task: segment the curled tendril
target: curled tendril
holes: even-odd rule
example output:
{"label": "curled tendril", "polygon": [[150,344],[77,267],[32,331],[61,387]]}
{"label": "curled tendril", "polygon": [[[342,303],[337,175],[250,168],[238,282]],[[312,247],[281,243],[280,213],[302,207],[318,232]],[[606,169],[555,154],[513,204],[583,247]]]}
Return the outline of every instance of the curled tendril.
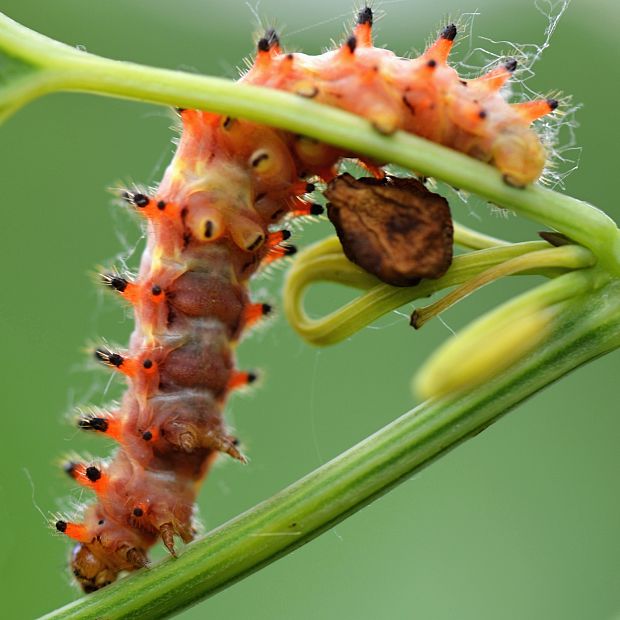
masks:
{"label": "curled tendril", "polygon": [[[587,268],[595,265],[595,257],[588,249],[575,245],[553,246],[544,240],[510,244],[455,224],[455,242],[471,251],[455,257],[448,273],[436,280],[426,280],[412,287],[396,287],[383,283],[348,260],[335,236],[322,241],[301,252],[287,276],[284,293],[284,307],[288,320],[300,335],[315,346],[334,344],[350,336],[383,315],[417,299],[428,297],[445,289],[456,287],[438,301],[413,312],[412,325],[418,328],[430,319],[487,284],[505,276],[518,274],[541,275],[552,280],[512,300],[481,318],[439,350],[415,380],[417,391],[427,397],[441,395],[446,391],[483,381],[524,355],[548,332],[561,309],[561,301],[580,294],[590,287],[593,279]],[[358,289],[360,295],[323,317],[311,318],[305,310],[304,299],[309,286],[321,282],[332,282]],[[462,359],[468,360],[467,372],[452,372],[451,368],[463,368]],[[511,330],[502,330],[509,325]]]}

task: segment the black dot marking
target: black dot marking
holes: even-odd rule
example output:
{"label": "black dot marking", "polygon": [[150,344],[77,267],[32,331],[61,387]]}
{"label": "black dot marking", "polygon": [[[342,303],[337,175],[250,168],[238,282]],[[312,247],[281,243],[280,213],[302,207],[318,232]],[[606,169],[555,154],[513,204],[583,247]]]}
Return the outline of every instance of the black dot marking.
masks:
{"label": "black dot marking", "polygon": [[149,359],[145,359],[143,363],[143,367],[146,369],[149,369],[153,367],[153,361]]}
{"label": "black dot marking", "polygon": [[94,466],[90,466],[85,469],[85,474],[88,480],[95,483],[100,479],[102,475],[100,470]]}
{"label": "black dot marking", "polygon": [[249,251],[252,251],[256,249],[263,243],[264,239],[264,235],[260,234],[259,234],[250,245],[246,248],[248,252]]}
{"label": "black dot marking", "polygon": [[455,38],[457,34],[457,29],[455,25],[453,24],[449,24],[441,33],[441,38],[451,41],[453,41]]}
{"label": "black dot marking", "polygon": [[559,104],[559,102],[555,99],[549,98],[551,99],[547,99],[547,103],[551,111],[552,111],[558,108]]}
{"label": "black dot marking", "polygon": [[351,54],[353,54],[354,53],[357,46],[357,41],[356,37],[353,35],[347,39],[346,44]]}
{"label": "black dot marking", "polygon": [[310,214],[316,216],[320,215],[324,213],[324,207],[321,205],[317,203],[313,203],[310,208]]}
{"label": "black dot marking", "polygon": [[294,55],[293,53],[289,53],[286,55],[286,59],[289,61],[293,61],[294,57]]}
{"label": "black dot marking", "polygon": [[283,230],[279,232],[281,232],[282,240],[286,240],[290,238],[291,236],[291,232],[288,230]]}
{"label": "black dot marking", "polygon": [[234,121],[230,116],[226,116],[224,120],[222,125],[224,129],[230,129]]}
{"label": "black dot marking", "polygon": [[149,441],[151,440],[153,436],[151,431],[145,431],[142,435],[142,439],[145,441]]}
{"label": "black dot marking", "polygon": [[270,48],[269,41],[265,38],[260,38],[257,44],[257,48],[259,52],[268,52]]}
{"label": "black dot marking", "polygon": [[176,106],[175,110],[177,113],[181,115],[182,113],[186,111],[186,109],[185,108],[177,107]]}
{"label": "black dot marking", "polygon": [[209,220],[205,223],[205,233],[204,233],[206,238],[209,239],[213,236],[214,228],[213,222]]}
{"label": "black dot marking", "polygon": [[232,439],[232,443],[235,447],[236,446],[240,445],[241,442],[240,441],[238,438],[234,438]]}
{"label": "black dot marking", "polygon": [[262,192],[258,194],[257,194],[255,198],[255,202],[256,202],[260,201],[267,196],[267,194],[266,192]]}
{"label": "black dot marking", "polygon": [[143,194],[138,193],[133,195],[133,203],[138,207],[143,208],[147,206],[150,202],[150,200],[147,196]]}
{"label": "black dot marking", "polygon": [[460,84],[465,87],[469,86],[468,85],[468,81],[467,83],[465,80],[459,80]]}
{"label": "black dot marking", "polygon": [[480,112],[479,110],[478,116],[480,119],[484,119],[487,118],[488,115],[486,111],[485,110],[481,110]]}
{"label": "black dot marking", "polygon": [[152,295],[157,296],[161,295],[162,291],[161,287],[158,285],[154,285],[151,290]]}
{"label": "black dot marking", "polygon": [[257,167],[264,161],[268,160],[269,158],[269,154],[265,152],[260,152],[259,154],[252,158],[251,163],[252,167]]}
{"label": "black dot marking", "polygon": [[409,99],[405,93],[402,97],[402,100],[406,107],[408,108],[412,115],[415,115],[415,108],[413,104],[409,101]]}
{"label": "black dot marking", "polygon": [[314,183],[307,183],[306,185],[305,192],[307,193],[311,193],[315,191],[316,187]]}
{"label": "black dot marking", "polygon": [[142,517],[144,514],[143,508],[137,507],[133,509],[133,515],[136,517]]}
{"label": "black dot marking", "polygon": [[247,375],[247,380],[248,384],[254,383],[257,379],[258,377],[256,373],[254,372],[248,372]]}
{"label": "black dot marking", "polygon": [[436,67],[437,65],[437,61],[433,59],[432,59],[427,62],[427,67],[431,68],[432,69]]}
{"label": "black dot marking", "polygon": [[284,255],[289,256],[294,255],[297,251],[297,250],[296,246],[286,244],[280,246],[284,251]]}
{"label": "black dot marking", "polygon": [[504,66],[506,70],[512,73],[516,70],[517,66],[517,60],[513,58],[509,58],[504,62]]}
{"label": "black dot marking", "polygon": [[357,21],[358,25],[368,24],[372,27],[373,21],[373,13],[370,7],[367,6],[359,11]]}
{"label": "black dot marking", "polygon": [[272,311],[272,307],[270,304],[264,303],[262,305],[262,312],[264,316],[265,316],[269,315]]}
{"label": "black dot marking", "polygon": [[103,525],[105,523],[104,519],[102,519],[98,521],[98,525]]}
{"label": "black dot marking", "polygon": [[60,520],[55,523],[56,530],[60,532],[65,534],[67,527],[67,523],[64,521]]}

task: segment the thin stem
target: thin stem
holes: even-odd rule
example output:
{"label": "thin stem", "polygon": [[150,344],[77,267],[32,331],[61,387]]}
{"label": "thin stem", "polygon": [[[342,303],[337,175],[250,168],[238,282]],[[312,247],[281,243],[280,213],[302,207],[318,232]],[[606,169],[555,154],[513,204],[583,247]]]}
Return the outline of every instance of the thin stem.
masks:
{"label": "thin stem", "polygon": [[42,620],[81,620],[133,618],[148,620],[166,617],[206,597],[214,594],[309,541],[378,497],[442,454],[483,429],[516,404],[586,361],[620,345],[620,296],[616,282],[588,296],[574,301],[558,322],[562,324],[545,343],[530,356],[492,381],[460,396],[430,401],[411,411],[290,487],[219,528],[186,549],[177,560],[167,560],[152,568],[127,577],[120,582],[72,603],[45,616]]}
{"label": "thin stem", "polygon": [[468,249],[476,250],[485,249],[498,246],[509,245],[507,241],[481,233],[464,225],[457,222],[453,222],[454,234],[454,243]]}
{"label": "thin stem", "polygon": [[203,109],[239,117],[306,135],[350,151],[403,166],[429,176],[433,176],[556,229],[583,246],[592,249],[611,271],[620,272],[620,241],[616,225],[605,213],[586,203],[535,185],[522,189],[513,188],[504,183],[499,172],[486,164],[413,135],[399,132],[391,136],[381,135],[364,119],[335,108],[319,104],[293,94],[216,78],[142,66],[133,63],[114,61],[75,50],[31,31],[0,14],[0,45],[15,55],[50,72],[57,89],[86,92],[185,107]]}
{"label": "thin stem", "polygon": [[596,261],[591,252],[578,246],[564,246],[559,248],[547,249],[529,253],[506,261],[490,268],[469,279],[465,283],[449,293],[436,302],[427,306],[416,310],[412,319],[412,325],[416,328],[420,328],[423,324],[482,287],[502,277],[536,269],[557,267],[555,268],[580,269],[586,267],[593,266]]}
{"label": "thin stem", "polygon": [[[466,282],[470,278],[492,267],[519,256],[533,252],[550,250],[546,242],[528,242],[494,247],[455,257],[449,270],[442,278],[435,280],[425,280],[413,287],[395,287],[382,283],[353,264],[346,258],[336,236],[315,244],[301,253],[287,274],[284,293],[284,308],[288,321],[302,337],[313,344],[323,346],[333,344],[350,336],[383,315],[416,299],[427,297],[443,289]],[[309,317],[304,308],[304,298],[307,287],[320,281],[334,282],[365,290],[364,294],[325,316],[316,319]]]}

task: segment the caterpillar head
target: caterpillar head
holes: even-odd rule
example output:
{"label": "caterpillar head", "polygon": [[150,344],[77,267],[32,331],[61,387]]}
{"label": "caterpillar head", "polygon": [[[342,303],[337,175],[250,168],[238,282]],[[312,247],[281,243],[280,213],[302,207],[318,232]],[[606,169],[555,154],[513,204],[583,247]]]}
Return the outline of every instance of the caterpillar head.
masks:
{"label": "caterpillar head", "polygon": [[116,580],[119,571],[111,567],[94,553],[87,544],[79,543],[73,548],[71,559],[71,569],[79,585],[85,593],[91,593],[111,583]]}

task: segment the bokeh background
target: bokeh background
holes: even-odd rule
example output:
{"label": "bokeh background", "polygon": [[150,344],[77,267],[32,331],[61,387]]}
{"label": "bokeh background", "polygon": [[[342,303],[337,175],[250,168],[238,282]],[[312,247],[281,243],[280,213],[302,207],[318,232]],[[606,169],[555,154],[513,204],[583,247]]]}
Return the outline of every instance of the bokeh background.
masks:
{"label": "bokeh background", "polygon": [[[519,409],[321,538],[180,616],[187,620],[208,617],[268,619],[402,619],[607,620],[620,617],[620,542],[618,353],[584,367],[522,405]],[[3,619],[33,618],[76,597],[66,569],[67,542],[47,529],[43,514],[66,509],[81,498],[57,467],[59,458],[71,450],[102,455],[110,450],[105,441],[77,434],[66,417],[76,405],[109,401],[122,386],[91,365],[85,347],[101,337],[123,344],[132,328],[130,315],[91,281],[90,273],[136,247],[140,230],[105,191],[121,181],[156,182],[172,152],[171,115],[161,107],[65,93],[34,102],[0,128],[1,227],[2,412],[0,464],[0,593]],[[281,316],[240,346],[241,366],[263,368],[266,380],[252,395],[233,398],[229,415],[252,461],[246,468],[223,459],[212,473],[199,499],[205,527],[214,527],[289,484],[413,406],[409,378],[435,347],[468,321],[529,283],[522,279],[489,287],[417,333],[408,327],[405,308],[338,346],[319,351],[300,341]],[[282,26],[286,45],[316,53],[342,36],[352,8],[349,0],[278,1],[127,0],[0,0],[2,11],[42,33],[99,54],[161,66],[233,77],[242,58],[252,51],[252,34],[258,30],[256,15]],[[577,141],[582,150],[579,168],[566,179],[566,191],[590,201],[618,217],[616,169],[618,142],[618,3],[613,0],[573,0],[528,85],[541,91],[558,88],[579,102]],[[376,2],[378,41],[403,54],[422,46],[445,19],[478,10],[472,36],[524,43],[542,43],[547,20],[531,0],[404,0]],[[500,217],[484,207],[454,203],[454,214],[462,222],[511,239],[531,238],[538,227],[513,217]],[[254,287],[277,303],[283,271],[277,270]],[[307,225],[295,240],[302,246],[329,233],[328,223]],[[326,309],[341,293],[327,287],[313,298],[317,308]],[[472,45],[493,46],[475,37]]]}

